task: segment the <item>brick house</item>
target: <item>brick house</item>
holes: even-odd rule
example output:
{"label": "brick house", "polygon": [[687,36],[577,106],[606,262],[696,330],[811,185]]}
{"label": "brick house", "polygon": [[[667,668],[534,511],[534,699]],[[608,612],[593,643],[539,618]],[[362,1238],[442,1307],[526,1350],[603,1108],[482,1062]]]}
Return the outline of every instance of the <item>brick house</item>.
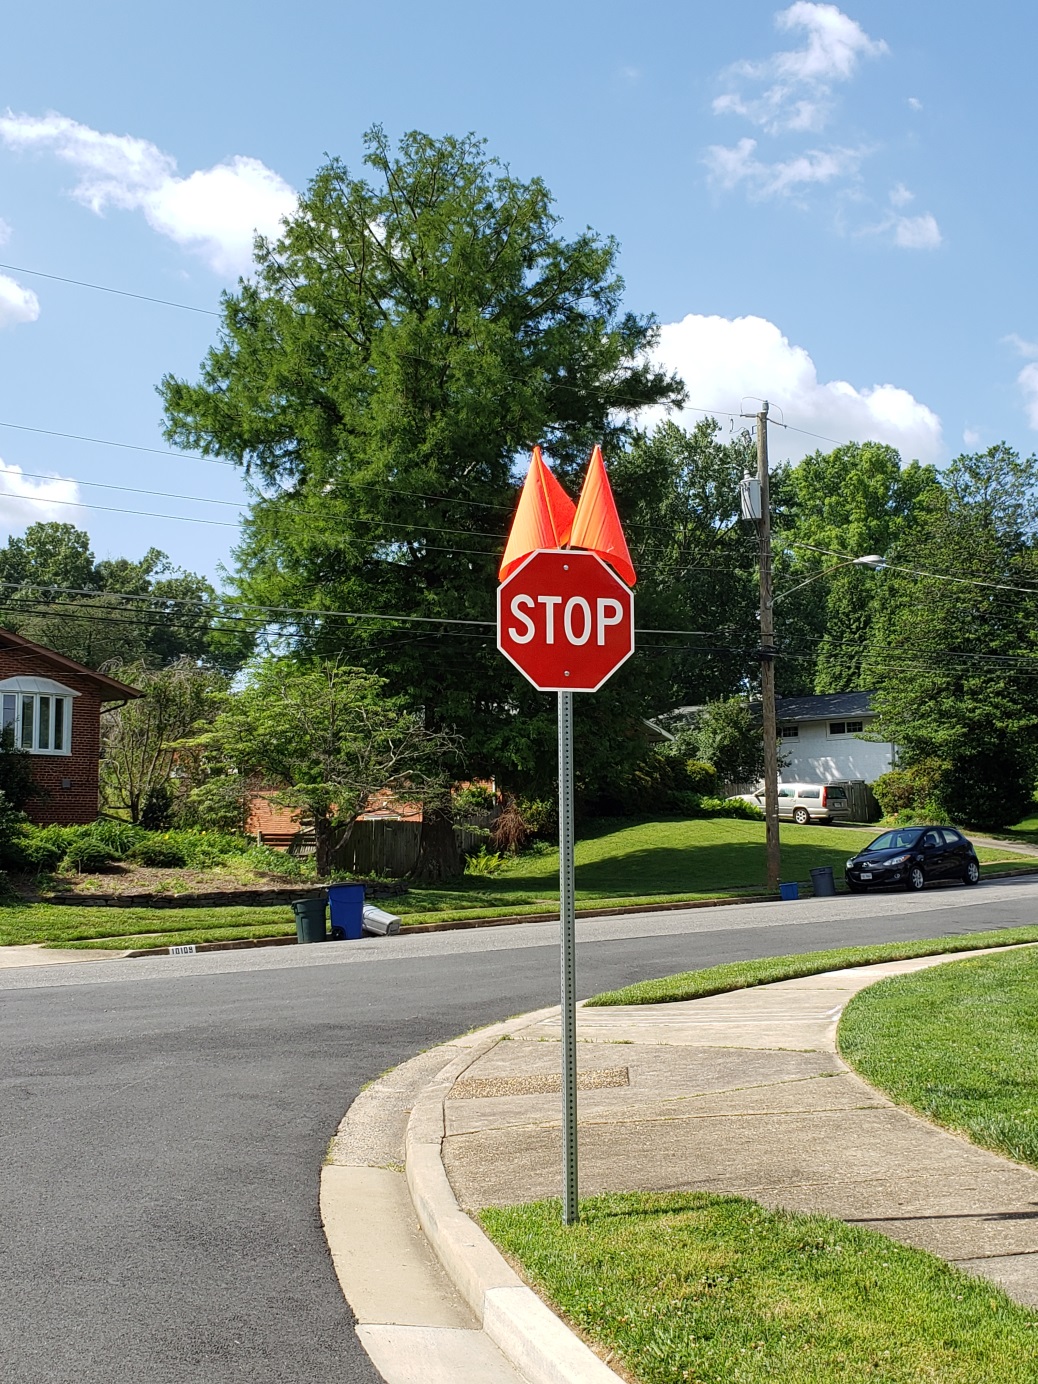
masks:
{"label": "brick house", "polygon": [[34,778],[40,789],[24,806],[28,817],[37,824],[77,824],[95,821],[98,811],[101,712],[106,703],[127,701],[140,696],[140,691],[4,629],[0,629],[0,724],[13,730],[16,745],[30,753]]}

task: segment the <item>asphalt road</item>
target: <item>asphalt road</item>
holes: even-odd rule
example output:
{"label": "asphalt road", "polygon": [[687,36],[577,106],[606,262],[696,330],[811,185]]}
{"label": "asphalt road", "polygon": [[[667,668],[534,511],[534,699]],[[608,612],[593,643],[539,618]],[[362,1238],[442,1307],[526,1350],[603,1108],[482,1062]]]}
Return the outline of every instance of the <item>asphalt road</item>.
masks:
{"label": "asphalt road", "polygon": [[[0,971],[0,1373],[6,1384],[288,1384],[372,1384],[379,1379],[357,1342],[326,1251],[318,1213],[318,1176],[329,1138],[363,1083],[424,1048],[494,1019],[557,1002],[558,949],[552,925],[530,925],[309,947]],[[729,960],[867,941],[938,935],[1038,921],[1038,883],[1024,880],[924,893],[711,909],[580,923],[579,993],[588,994],[632,980]]]}

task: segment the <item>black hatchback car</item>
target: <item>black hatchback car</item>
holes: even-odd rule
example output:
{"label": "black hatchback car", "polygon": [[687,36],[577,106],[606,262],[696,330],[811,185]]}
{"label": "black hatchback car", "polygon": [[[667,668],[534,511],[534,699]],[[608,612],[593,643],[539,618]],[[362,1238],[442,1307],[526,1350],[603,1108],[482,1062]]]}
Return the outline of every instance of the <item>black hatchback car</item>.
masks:
{"label": "black hatchback car", "polygon": [[850,892],[861,893],[870,888],[896,885],[911,890],[920,890],[931,880],[958,880],[967,884],[976,884],[980,877],[980,867],[973,844],[955,829],[945,826],[898,827],[884,832],[862,851],[846,862],[845,876]]}

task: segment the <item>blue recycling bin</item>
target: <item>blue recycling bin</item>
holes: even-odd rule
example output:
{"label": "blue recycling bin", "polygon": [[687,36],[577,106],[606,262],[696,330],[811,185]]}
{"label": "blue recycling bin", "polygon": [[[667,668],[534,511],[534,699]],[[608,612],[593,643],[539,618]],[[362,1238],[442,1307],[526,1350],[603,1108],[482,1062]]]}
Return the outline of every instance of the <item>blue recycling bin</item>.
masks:
{"label": "blue recycling bin", "polygon": [[799,896],[798,882],[790,882],[788,883],[780,883],[779,887],[780,897],[783,901],[797,901]]}
{"label": "blue recycling bin", "polygon": [[332,940],[353,940],[362,938],[363,918],[363,909],[365,890],[363,884],[336,884],[328,886],[327,890],[329,903],[331,936]]}

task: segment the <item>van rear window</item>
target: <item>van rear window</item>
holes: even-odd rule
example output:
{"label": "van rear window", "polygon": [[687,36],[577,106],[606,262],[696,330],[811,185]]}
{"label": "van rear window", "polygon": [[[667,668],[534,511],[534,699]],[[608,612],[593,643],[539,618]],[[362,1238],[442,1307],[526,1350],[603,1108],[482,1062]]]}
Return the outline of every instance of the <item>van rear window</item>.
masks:
{"label": "van rear window", "polygon": [[806,788],[797,791],[797,798],[817,800],[820,796],[820,789],[814,788]]}
{"label": "van rear window", "polygon": [[834,786],[827,787],[827,795],[830,801],[841,801],[846,800],[847,795],[845,788]]}

